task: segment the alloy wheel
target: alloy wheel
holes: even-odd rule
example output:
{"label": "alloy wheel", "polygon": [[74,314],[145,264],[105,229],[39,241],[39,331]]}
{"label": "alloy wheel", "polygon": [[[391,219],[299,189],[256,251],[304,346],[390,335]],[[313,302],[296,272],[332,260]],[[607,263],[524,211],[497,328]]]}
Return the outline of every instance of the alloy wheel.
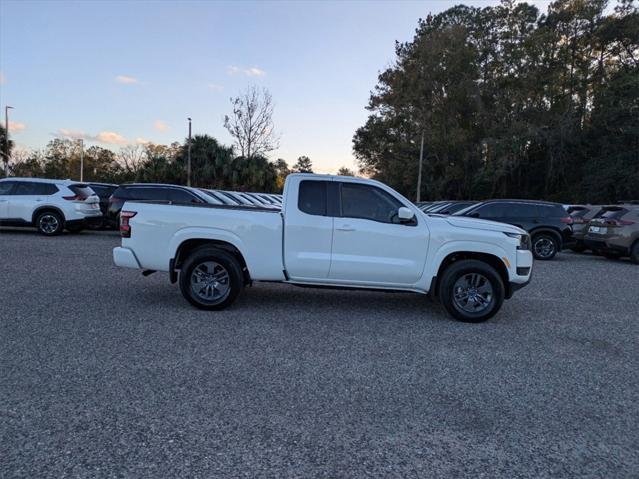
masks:
{"label": "alloy wheel", "polygon": [[461,276],[455,283],[453,287],[453,300],[456,307],[466,312],[473,313],[478,313],[487,309],[490,305],[494,296],[494,292],[492,284],[484,275],[477,273],[469,273]]}
{"label": "alloy wheel", "polygon": [[51,234],[56,232],[59,227],[59,222],[55,215],[49,214],[45,214],[40,217],[39,222],[39,226],[41,231],[47,234]]}
{"label": "alloy wheel", "polygon": [[555,244],[551,239],[546,237],[542,237],[535,241],[534,248],[535,253],[538,257],[543,258],[548,258],[552,256],[555,252]]}
{"label": "alloy wheel", "polygon": [[230,277],[226,268],[214,261],[206,261],[197,265],[192,271],[190,281],[192,292],[202,300],[208,303],[218,303],[224,300],[229,294],[231,290]]}

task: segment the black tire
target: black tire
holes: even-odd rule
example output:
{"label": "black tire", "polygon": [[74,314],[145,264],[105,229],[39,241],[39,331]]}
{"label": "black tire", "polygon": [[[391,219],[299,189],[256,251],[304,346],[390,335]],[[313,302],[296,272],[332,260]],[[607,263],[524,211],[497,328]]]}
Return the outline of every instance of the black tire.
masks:
{"label": "black tire", "polygon": [[559,242],[554,235],[545,233],[540,233],[533,236],[532,241],[532,250],[534,258],[538,260],[549,260],[553,259],[559,250]]}
{"label": "black tire", "polygon": [[[477,260],[460,260],[447,267],[443,273],[439,285],[439,297],[442,304],[449,314],[459,321],[473,323],[479,323],[487,320],[496,314],[502,306],[505,295],[505,288],[502,279],[497,271],[487,263]],[[475,311],[468,311],[477,305],[481,306],[480,301],[472,299],[473,304],[469,305],[470,300],[466,299],[466,306],[462,305],[464,297],[460,299],[461,292],[459,287],[463,288],[464,284],[474,281],[472,274],[481,278],[475,288],[475,293],[484,298],[485,305]],[[490,294],[484,289],[485,281],[490,285]],[[479,293],[483,288],[485,292]]]}
{"label": "black tire", "polygon": [[84,227],[80,225],[73,225],[69,226],[66,226],[66,228],[69,233],[76,234],[81,233],[79,232],[83,231]]}
{"label": "black tire", "polygon": [[35,223],[37,229],[40,234],[47,236],[53,236],[61,234],[64,228],[64,221],[62,215],[54,211],[44,211],[37,215]]}
{"label": "black tire", "polygon": [[630,261],[634,264],[639,264],[639,240],[637,240],[631,248],[630,253]]}
{"label": "black tire", "polygon": [[[233,303],[244,287],[244,280],[241,266],[236,257],[224,250],[214,247],[206,246],[194,250],[187,258],[182,265],[179,277],[179,283],[182,294],[191,304],[201,309],[210,310],[221,310]],[[200,282],[195,281],[196,277],[200,277],[206,275],[210,276]],[[227,281],[222,280],[225,271]],[[215,291],[221,292],[218,298]],[[220,266],[218,268],[213,265],[211,272],[211,264]],[[195,291],[201,286],[200,293]],[[222,279],[219,283],[215,277]],[[206,298],[208,290],[210,299]]]}

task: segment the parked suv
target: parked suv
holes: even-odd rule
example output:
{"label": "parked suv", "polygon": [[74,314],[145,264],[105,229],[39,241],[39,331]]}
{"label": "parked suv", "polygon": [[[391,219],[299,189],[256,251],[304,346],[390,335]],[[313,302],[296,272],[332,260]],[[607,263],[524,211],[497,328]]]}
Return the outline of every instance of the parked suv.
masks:
{"label": "parked suv", "polygon": [[639,205],[625,204],[604,207],[600,216],[591,220],[588,227],[588,231],[584,238],[585,246],[591,249],[596,253],[600,253],[608,257],[618,257],[629,256],[633,263],[639,264]]}
{"label": "parked suv", "polygon": [[119,217],[123,204],[128,200],[158,200],[167,201],[173,203],[207,203],[222,204],[221,202],[197,189],[178,185],[162,184],[151,184],[142,183],[138,184],[127,184],[119,186],[109,198],[107,217],[107,221],[110,226],[117,226],[119,223]]}
{"label": "parked suv", "polygon": [[507,223],[517,226],[529,232],[532,240],[532,249],[534,257],[539,260],[550,260],[562,249],[572,246],[574,242],[572,238],[572,220],[562,204],[532,200],[489,200],[480,202],[475,205],[460,211],[455,215],[472,217]]}
{"label": "parked suv", "polygon": [[100,222],[102,218],[98,198],[88,185],[70,180],[61,180],[26,178],[6,178],[0,180],[0,224],[12,226],[27,226],[36,227],[41,234],[49,236],[60,234],[65,229],[71,232],[78,232],[90,224]]}
{"label": "parked suv", "polygon": [[602,206],[588,205],[572,205],[567,209],[573,221],[572,225],[574,245],[569,248],[574,251],[580,253],[584,252],[587,248],[584,243],[584,238],[587,232],[590,221],[594,218],[598,218],[604,211]]}

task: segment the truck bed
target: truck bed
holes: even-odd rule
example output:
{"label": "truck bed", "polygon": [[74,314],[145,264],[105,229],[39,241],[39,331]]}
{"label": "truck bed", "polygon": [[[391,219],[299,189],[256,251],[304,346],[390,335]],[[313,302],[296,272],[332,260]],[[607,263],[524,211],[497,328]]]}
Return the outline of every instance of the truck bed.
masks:
{"label": "truck bed", "polygon": [[130,221],[132,233],[130,238],[123,238],[122,246],[132,250],[141,268],[160,271],[169,271],[169,259],[173,259],[179,246],[186,240],[192,241],[196,238],[221,240],[229,243],[242,251],[252,278],[256,280],[284,280],[282,252],[283,221],[280,210],[272,208],[202,204],[173,204],[163,201],[127,201],[122,211],[133,211],[137,213]]}

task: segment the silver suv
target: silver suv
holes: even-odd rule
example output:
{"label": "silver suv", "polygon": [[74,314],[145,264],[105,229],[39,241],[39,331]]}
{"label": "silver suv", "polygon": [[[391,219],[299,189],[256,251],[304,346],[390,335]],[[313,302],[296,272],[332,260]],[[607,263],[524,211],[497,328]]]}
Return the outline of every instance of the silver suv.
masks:
{"label": "silver suv", "polygon": [[101,222],[102,214],[99,207],[99,198],[88,185],[70,180],[60,180],[29,178],[5,178],[0,180],[0,225],[36,227],[41,234],[49,236],[60,234],[65,229],[74,233],[80,231],[91,222]]}

